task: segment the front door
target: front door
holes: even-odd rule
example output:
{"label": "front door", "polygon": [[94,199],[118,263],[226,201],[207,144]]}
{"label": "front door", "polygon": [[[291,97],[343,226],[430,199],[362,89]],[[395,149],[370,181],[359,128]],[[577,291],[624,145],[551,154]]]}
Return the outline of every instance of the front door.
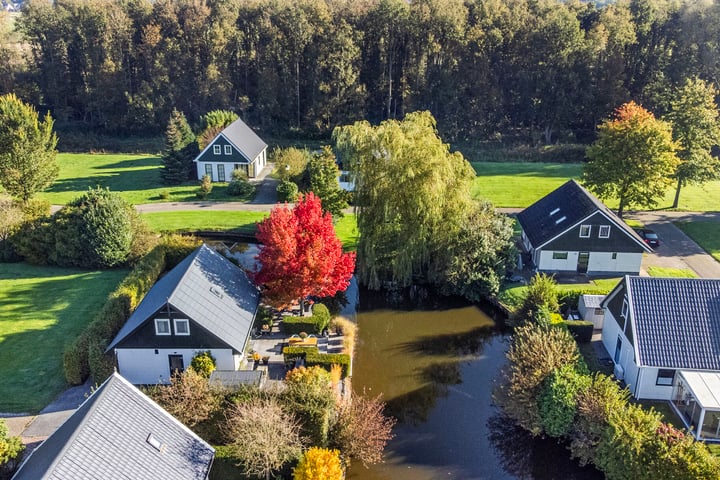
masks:
{"label": "front door", "polygon": [[184,369],[183,356],[181,355],[169,355],[170,374],[173,375],[176,373],[182,373]]}
{"label": "front door", "polygon": [[577,272],[580,273],[586,273],[588,270],[589,256],[589,252],[579,252],[577,266]]}

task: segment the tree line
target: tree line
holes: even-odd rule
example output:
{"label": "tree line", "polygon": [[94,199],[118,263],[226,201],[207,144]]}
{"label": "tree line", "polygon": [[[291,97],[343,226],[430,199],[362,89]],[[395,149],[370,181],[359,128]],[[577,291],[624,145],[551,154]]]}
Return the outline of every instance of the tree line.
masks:
{"label": "tree line", "polygon": [[26,100],[50,111],[59,124],[112,133],[162,132],[174,107],[194,122],[210,109],[231,109],[262,130],[326,136],[336,125],[367,119],[374,123],[418,110],[431,110],[444,137],[456,139],[509,137],[532,143],[591,139],[596,125],[619,105],[632,99],[661,116],[667,108],[671,88],[694,76],[716,85],[720,75],[717,38],[720,34],[720,3],[661,0],[625,0],[601,6],[576,0],[362,0],[159,0],[61,0],[54,2],[30,0],[15,23],[28,47],[20,51],[9,49],[9,35],[0,36],[0,91],[14,91]]}

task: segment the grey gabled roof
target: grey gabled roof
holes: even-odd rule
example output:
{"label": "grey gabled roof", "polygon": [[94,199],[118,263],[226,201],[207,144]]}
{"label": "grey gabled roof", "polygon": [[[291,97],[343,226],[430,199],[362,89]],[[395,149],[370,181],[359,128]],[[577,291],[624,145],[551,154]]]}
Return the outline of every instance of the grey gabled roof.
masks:
{"label": "grey gabled roof", "polygon": [[602,212],[606,217],[624,231],[647,251],[652,251],[639,236],[639,235],[598,199],[573,179],[570,180],[531,205],[518,214],[517,218],[523,230],[534,248],[538,248],[598,211]]}
{"label": "grey gabled roof", "polygon": [[153,286],[105,351],[110,351],[138,329],[167,303],[187,315],[190,319],[216,336],[237,351],[243,351],[250,332],[259,302],[259,291],[250,281],[244,271],[218,253],[203,244],[180,263]]}
{"label": "grey gabled roof", "polygon": [[[113,374],[49,437],[27,458],[12,480],[98,480],[121,479],[183,480],[201,480],[207,478],[214,456],[214,449],[118,374]],[[159,442],[159,449],[147,442],[150,435]]]}
{"label": "grey gabled roof", "polygon": [[[268,146],[242,119],[238,118],[218,134],[223,136],[251,162]],[[204,152],[210,148],[215,142],[214,138],[196,158],[195,161],[202,156]]]}
{"label": "grey gabled roof", "polygon": [[625,280],[627,287],[627,294],[639,361],[639,365],[678,369],[712,370],[720,372],[720,279],[661,278],[649,277],[627,276]]}

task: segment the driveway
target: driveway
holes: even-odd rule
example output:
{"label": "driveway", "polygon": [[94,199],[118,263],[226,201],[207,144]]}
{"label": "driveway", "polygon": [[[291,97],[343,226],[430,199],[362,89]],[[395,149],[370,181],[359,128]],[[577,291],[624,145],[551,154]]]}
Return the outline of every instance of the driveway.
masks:
{"label": "driveway", "polygon": [[636,220],[642,223],[648,228],[654,230],[660,238],[661,244],[653,254],[648,254],[644,256],[642,268],[646,270],[648,266],[654,266],[694,270],[701,278],[720,278],[720,264],[689,237],[671,222],[710,221],[720,222],[720,213],[665,212],[661,211],[654,212],[638,212],[626,215],[628,219]]}

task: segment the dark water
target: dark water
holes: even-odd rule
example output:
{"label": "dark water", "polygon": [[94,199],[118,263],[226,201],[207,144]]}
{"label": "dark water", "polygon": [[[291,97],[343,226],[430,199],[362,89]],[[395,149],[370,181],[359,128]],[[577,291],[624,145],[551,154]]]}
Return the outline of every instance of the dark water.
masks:
{"label": "dark water", "polygon": [[394,431],[396,436],[387,447],[385,463],[366,469],[359,464],[352,465],[347,478],[357,480],[490,479],[583,480],[603,479],[602,475],[594,469],[583,469],[570,459],[568,449],[552,440],[534,439],[502,417],[498,409],[492,405],[492,389],[504,364],[508,338],[497,329],[493,319],[475,306],[456,306],[427,311],[416,311],[376,308],[358,312],[359,335],[353,377],[355,392],[382,393],[390,413],[400,420]]}

